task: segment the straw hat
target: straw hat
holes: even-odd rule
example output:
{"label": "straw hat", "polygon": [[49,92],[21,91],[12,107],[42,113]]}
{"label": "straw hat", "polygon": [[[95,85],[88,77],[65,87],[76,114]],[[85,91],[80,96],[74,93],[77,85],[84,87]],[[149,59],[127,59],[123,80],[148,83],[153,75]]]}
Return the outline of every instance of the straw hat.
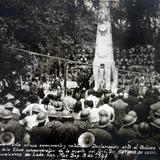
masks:
{"label": "straw hat", "polygon": [[41,111],[39,105],[40,104],[34,104],[32,107],[32,111],[40,113],[39,112]]}
{"label": "straw hat", "polygon": [[0,143],[6,145],[10,145],[14,143],[15,141],[15,137],[13,133],[9,132],[4,132],[0,134]]}
{"label": "straw hat", "polygon": [[136,126],[136,131],[139,137],[146,138],[150,135],[151,131],[151,129],[150,125],[146,122],[141,122],[140,124]]}
{"label": "straw hat", "polygon": [[108,126],[110,123],[110,119],[108,117],[104,116],[102,117],[100,117],[99,123],[98,127],[100,128],[104,128]]}
{"label": "straw hat", "polygon": [[88,120],[89,118],[90,112],[87,110],[82,110],[80,113],[80,120]]}
{"label": "straw hat", "polygon": [[103,109],[99,111],[99,116],[101,117],[106,116],[104,117],[108,117],[108,112],[105,110]]}
{"label": "straw hat", "polygon": [[95,138],[93,134],[89,132],[84,132],[86,133],[81,134],[78,139],[78,145],[79,145],[83,148],[87,148],[91,147],[94,143],[95,142]]}
{"label": "straw hat", "polygon": [[13,116],[11,112],[12,111],[10,111],[6,109],[5,109],[1,111],[1,116],[0,114],[1,118],[6,119],[11,119]]}
{"label": "straw hat", "polygon": [[46,121],[47,116],[45,112],[41,112],[39,113],[38,113],[37,117],[37,121],[38,123],[42,123]]}
{"label": "straw hat", "polygon": [[58,117],[58,115],[55,109],[50,109],[49,111],[48,109],[47,115],[48,113],[48,117],[56,117],[54,118]]}
{"label": "straw hat", "polygon": [[124,116],[123,121],[124,124],[123,127],[131,125],[135,123],[137,119],[137,117],[132,117],[134,116],[128,114]]}
{"label": "straw hat", "polygon": [[61,117],[64,118],[72,118],[72,116],[70,112],[71,111],[65,110],[64,109],[61,113]]}

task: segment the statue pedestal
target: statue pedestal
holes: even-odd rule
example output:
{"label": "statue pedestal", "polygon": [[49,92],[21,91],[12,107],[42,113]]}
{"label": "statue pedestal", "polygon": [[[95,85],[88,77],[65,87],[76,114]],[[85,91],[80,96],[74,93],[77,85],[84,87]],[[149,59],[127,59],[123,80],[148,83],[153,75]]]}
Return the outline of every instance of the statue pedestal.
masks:
{"label": "statue pedestal", "polygon": [[115,69],[115,65],[114,61],[108,61],[108,59],[104,58],[98,58],[98,57],[94,59],[93,66],[93,71],[95,83],[94,90],[102,89],[113,90],[111,91],[116,92],[117,90],[118,76],[116,75],[118,75],[116,67]]}

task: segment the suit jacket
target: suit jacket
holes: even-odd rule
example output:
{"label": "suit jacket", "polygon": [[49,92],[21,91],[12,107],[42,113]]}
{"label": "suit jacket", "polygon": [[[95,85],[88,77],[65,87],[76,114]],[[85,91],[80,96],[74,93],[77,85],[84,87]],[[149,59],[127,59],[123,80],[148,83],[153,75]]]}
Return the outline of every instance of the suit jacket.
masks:
{"label": "suit jacket", "polygon": [[134,105],[132,109],[137,113],[137,123],[144,122],[148,122],[148,118],[150,110],[149,106],[148,106],[143,103],[139,103],[135,105]]}
{"label": "suit jacket", "polygon": [[136,97],[130,96],[128,98],[124,99],[124,102],[128,103],[128,106],[130,110],[132,110],[134,105],[138,104],[138,99]]}
{"label": "suit jacket", "polygon": [[38,144],[36,145],[41,144],[48,144],[49,142],[49,128],[45,126],[36,126],[32,128],[30,132],[30,136],[31,144]]}

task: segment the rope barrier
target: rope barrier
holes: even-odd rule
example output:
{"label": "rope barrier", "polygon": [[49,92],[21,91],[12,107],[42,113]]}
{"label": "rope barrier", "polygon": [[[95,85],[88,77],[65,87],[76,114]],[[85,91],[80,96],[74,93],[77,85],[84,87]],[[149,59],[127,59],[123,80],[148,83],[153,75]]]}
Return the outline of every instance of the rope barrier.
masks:
{"label": "rope barrier", "polygon": [[[71,60],[64,58],[57,57],[48,55],[41,54],[36,52],[28,51],[23,49],[15,48],[15,50],[30,54],[39,56],[49,58],[55,59],[68,62],[77,64],[82,65],[86,65],[91,67],[92,66],[94,65],[90,64],[79,62],[72,60]],[[132,71],[121,69],[118,68],[118,71],[120,71],[128,73],[128,72],[133,74],[144,75],[150,77],[156,77],[158,76],[153,76],[148,74],[148,73],[143,72],[142,74],[142,72],[138,72]]]}
{"label": "rope barrier", "polygon": [[36,52],[29,51],[22,49],[16,48],[14,49],[22,52],[27,53],[34,55],[41,56],[43,57],[55,59],[65,61],[77,64],[89,65],[91,64],[81,63],[83,62],[78,62],[76,61],[63,58],[53,56],[41,54]]}

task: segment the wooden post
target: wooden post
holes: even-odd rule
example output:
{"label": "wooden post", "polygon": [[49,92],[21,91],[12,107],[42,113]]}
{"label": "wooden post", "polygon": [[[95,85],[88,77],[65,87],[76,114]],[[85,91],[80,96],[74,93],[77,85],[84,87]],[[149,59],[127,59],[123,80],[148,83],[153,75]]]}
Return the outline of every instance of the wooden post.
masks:
{"label": "wooden post", "polygon": [[58,75],[59,79],[61,75],[61,62],[62,61],[58,60]]}
{"label": "wooden post", "polygon": [[22,75],[20,75],[20,89],[23,90],[23,84]]}
{"label": "wooden post", "polygon": [[67,84],[67,62],[65,62],[64,67],[64,96],[66,96]]}

